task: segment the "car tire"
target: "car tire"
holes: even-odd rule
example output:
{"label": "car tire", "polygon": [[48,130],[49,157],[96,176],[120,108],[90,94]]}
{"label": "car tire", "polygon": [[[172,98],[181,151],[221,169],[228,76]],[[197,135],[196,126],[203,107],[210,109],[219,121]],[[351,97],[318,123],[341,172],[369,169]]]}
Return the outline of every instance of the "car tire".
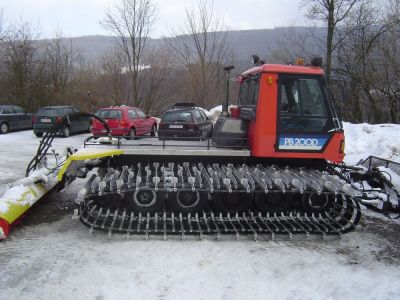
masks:
{"label": "car tire", "polygon": [[0,134],[4,134],[8,133],[9,129],[9,125],[5,122],[4,122],[0,124]]}
{"label": "car tire", "polygon": [[42,137],[43,135],[43,133],[41,132],[34,132],[35,136],[38,137]]}
{"label": "car tire", "polygon": [[64,138],[66,138],[70,136],[70,130],[69,126],[65,126],[62,131],[62,134]]}
{"label": "car tire", "polygon": [[156,135],[157,129],[156,123],[155,125],[154,123],[151,129],[150,135],[153,137],[157,136]]}
{"label": "car tire", "polygon": [[136,132],[134,128],[130,128],[132,129],[130,130],[128,136],[126,138],[129,140],[135,140],[136,136]]}

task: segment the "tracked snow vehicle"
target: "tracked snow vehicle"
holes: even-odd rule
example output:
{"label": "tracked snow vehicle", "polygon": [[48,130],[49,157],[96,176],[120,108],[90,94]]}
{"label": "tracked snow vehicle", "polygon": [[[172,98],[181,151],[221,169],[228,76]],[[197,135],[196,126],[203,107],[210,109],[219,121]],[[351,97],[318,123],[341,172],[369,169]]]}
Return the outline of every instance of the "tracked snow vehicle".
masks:
{"label": "tracked snow vehicle", "polygon": [[79,159],[79,155],[95,150],[116,148],[111,157],[104,158],[96,164],[97,171],[89,177],[77,200],[79,207],[76,216],[92,230],[96,229],[129,234],[143,234],[147,237],[151,234],[159,234],[165,237],[170,234],[196,234],[201,237],[206,234],[252,234],[255,238],[260,234],[268,234],[272,237],[281,232],[291,236],[296,233],[308,235],[312,233],[340,235],[354,229],[360,218],[360,208],[356,200],[357,192],[349,183],[340,178],[333,164],[342,162],[344,155],[344,135],[342,126],[323,78],[323,72],[318,65],[308,66],[272,65],[263,64],[255,67],[240,75],[240,93],[237,107],[230,116],[225,108],[216,122],[212,139],[196,142],[178,140],[172,141],[145,139],[130,141],[119,139],[107,144],[89,137],[85,142],[85,150],[72,154]]}
{"label": "tracked snow vehicle", "polygon": [[[76,199],[77,208],[74,217],[93,230],[107,231],[109,235],[115,232],[130,235],[143,235],[146,239],[151,235],[160,235],[165,238],[170,235],[180,235],[183,239],[188,235],[215,235],[218,239],[222,234],[241,235],[252,235],[256,240],[260,234],[275,238],[276,234],[284,234],[292,238],[294,234],[319,234],[324,238],[328,235],[339,235],[354,230],[361,217],[360,203],[369,204],[386,196],[385,187],[389,186],[399,196],[393,187],[378,171],[368,173],[357,167],[345,167],[342,163],[344,156],[344,135],[343,128],[324,80],[319,60],[314,60],[311,66],[302,66],[259,64],[239,76],[240,90],[237,106],[227,111],[229,96],[215,125],[212,137],[191,141],[181,139],[167,140],[154,137],[143,137],[133,140],[112,137],[107,122],[91,115],[103,124],[109,134],[101,138],[90,137],[84,141],[84,148],[71,154],[66,161],[59,164],[54,170],[60,183],[55,187],[61,189],[78,177],[87,178]],[[38,167],[49,149],[54,136],[69,120],[65,119],[44,136],[36,156],[28,166],[27,176]],[[379,183],[377,189],[365,190],[353,184],[352,178],[358,181],[373,179]],[[78,118],[84,114],[77,114],[69,118]],[[228,80],[231,68],[226,68]]]}

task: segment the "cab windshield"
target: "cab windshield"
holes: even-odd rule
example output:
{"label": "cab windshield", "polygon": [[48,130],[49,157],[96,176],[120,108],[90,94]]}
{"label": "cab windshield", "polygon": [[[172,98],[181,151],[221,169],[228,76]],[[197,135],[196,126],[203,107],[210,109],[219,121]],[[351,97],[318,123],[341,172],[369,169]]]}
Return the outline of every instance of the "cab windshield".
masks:
{"label": "cab windshield", "polygon": [[322,83],[321,77],[304,77],[285,75],[280,77],[279,84],[279,99],[280,129],[283,133],[287,132],[296,133],[324,133],[333,127],[328,108],[326,99],[326,95]]}

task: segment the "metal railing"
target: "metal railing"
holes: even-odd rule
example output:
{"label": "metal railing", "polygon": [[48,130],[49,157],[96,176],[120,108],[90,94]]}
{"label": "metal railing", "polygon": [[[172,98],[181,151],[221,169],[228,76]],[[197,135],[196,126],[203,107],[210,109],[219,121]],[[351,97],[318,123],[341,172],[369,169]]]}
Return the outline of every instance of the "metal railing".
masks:
{"label": "metal railing", "polygon": [[230,145],[224,147],[217,147],[215,141],[215,137],[209,136],[205,137],[169,136],[167,137],[158,135],[160,131],[156,131],[155,136],[148,135],[136,136],[132,139],[128,136],[112,136],[112,143],[108,142],[108,137],[91,136],[84,140],[84,147],[91,146],[113,146],[119,149],[127,147],[151,147],[163,149],[184,148],[191,148],[208,150],[218,148],[226,148],[238,150],[248,150],[248,139],[242,137],[238,138],[234,137],[218,137],[218,142],[225,142]]}
{"label": "metal railing", "polygon": [[365,167],[369,170],[374,167],[385,167],[390,169],[400,176],[400,163],[385,159],[374,156],[369,156],[368,158],[357,164]]}

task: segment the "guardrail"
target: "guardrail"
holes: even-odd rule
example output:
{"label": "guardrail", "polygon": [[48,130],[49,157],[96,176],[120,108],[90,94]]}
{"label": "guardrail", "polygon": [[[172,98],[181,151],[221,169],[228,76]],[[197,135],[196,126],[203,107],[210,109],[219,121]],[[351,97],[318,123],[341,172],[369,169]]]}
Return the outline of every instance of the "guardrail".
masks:
{"label": "guardrail", "polygon": [[389,168],[393,171],[400,176],[400,163],[393,161],[381,158],[374,156],[369,156],[368,158],[357,164],[365,167],[369,170],[374,167],[378,167],[380,166],[384,167]]}

